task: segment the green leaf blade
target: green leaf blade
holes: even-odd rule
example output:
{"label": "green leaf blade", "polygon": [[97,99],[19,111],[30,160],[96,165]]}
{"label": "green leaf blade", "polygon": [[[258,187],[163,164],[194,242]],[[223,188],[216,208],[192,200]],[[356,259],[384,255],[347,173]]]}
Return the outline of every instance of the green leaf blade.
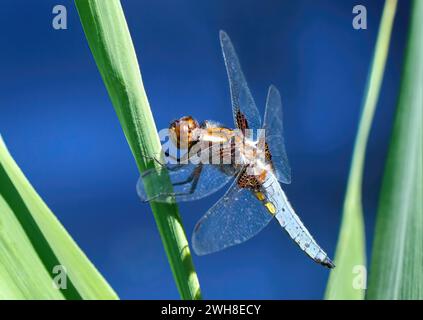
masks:
{"label": "green leaf blade", "polygon": [[[140,172],[155,166],[154,161],[148,160],[142,155],[151,156],[160,154],[161,146],[153,117],[143,85],[142,79],[137,59],[120,1],[116,0],[75,0],[76,5],[87,40],[127,140]],[[201,294],[198,279],[193,264],[188,244],[177,206],[173,204],[150,202],[151,207],[167,256],[178,290],[182,299],[201,299]],[[147,192],[155,186],[146,186]],[[167,180],[162,183],[171,183]]]}
{"label": "green leaf blade", "polygon": [[[30,184],[14,161],[0,137],[0,276],[0,299],[117,299],[117,296],[111,288],[76,244]],[[54,267],[59,265],[64,267],[67,277],[66,288],[58,290],[53,285]]]}
{"label": "green leaf blade", "polygon": [[423,2],[418,0],[413,2],[408,42],[406,52],[400,92],[395,120],[381,192],[376,226],[368,294],[367,299],[423,299],[423,276],[422,272],[423,260],[423,178],[422,174],[423,166],[423,132],[422,127],[423,111]]}
{"label": "green leaf blade", "polygon": [[365,234],[364,227],[362,201],[362,183],[366,149],[369,135],[382,83],[389,47],[391,34],[398,0],[386,0],[381,20],[372,63],[369,74],[366,91],[363,102],[363,109],[354,148],[346,194],[344,202],[342,223],[334,261],[336,268],[331,271],[325,294],[325,299],[332,300],[346,299],[351,300],[364,300],[365,293],[366,271]]}

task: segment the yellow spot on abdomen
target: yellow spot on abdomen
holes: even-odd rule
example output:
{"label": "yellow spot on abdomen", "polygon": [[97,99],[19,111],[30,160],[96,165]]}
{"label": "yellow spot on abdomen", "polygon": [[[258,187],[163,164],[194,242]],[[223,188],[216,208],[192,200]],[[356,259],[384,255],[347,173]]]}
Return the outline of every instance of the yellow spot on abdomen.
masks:
{"label": "yellow spot on abdomen", "polygon": [[264,194],[261,192],[256,192],[255,194],[258,200],[263,201],[265,198]]}
{"label": "yellow spot on abdomen", "polygon": [[276,207],[272,204],[274,203],[268,202],[267,202],[264,204],[268,211],[273,215],[277,214],[276,213]]}

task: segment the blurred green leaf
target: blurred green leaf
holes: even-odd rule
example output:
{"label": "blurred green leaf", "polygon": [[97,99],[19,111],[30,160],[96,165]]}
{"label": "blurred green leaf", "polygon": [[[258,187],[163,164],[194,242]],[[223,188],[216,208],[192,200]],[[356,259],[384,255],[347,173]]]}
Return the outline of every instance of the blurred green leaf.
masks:
{"label": "blurred green leaf", "polygon": [[372,64],[367,82],[367,87],[363,102],[363,109],[354,148],[344,205],[342,223],[334,261],[336,268],[331,271],[325,295],[325,299],[364,299],[364,291],[359,286],[355,288],[353,284],[358,273],[364,270],[366,264],[365,241],[362,202],[362,184],[366,147],[381,87],[389,46],[392,28],[398,0],[386,0],[381,20]]}
{"label": "blurred green leaf", "polygon": [[[25,177],[9,153],[3,141],[0,136],[0,299],[116,299],[117,297],[115,293],[76,244],[36,192]],[[61,275],[64,270],[67,274],[66,289],[56,289],[53,285],[53,279]],[[60,266],[58,270],[54,270],[55,266]]]}
{"label": "blurred green leaf", "polygon": [[383,181],[377,219],[367,299],[423,299],[423,175],[423,132],[422,128],[423,114],[423,1],[413,0],[411,19],[400,93],[392,136]]}
{"label": "blurred green leaf", "polygon": [[[149,160],[144,156],[152,156],[160,154],[161,146],[152,114],[142,80],[136,55],[120,1],[116,0],[75,0],[76,5],[87,40],[116,112],[140,172],[154,165],[154,161]],[[183,299],[197,299],[201,298],[199,283],[193,264],[188,244],[177,206],[176,204],[166,203],[150,202],[159,232],[180,294]],[[151,191],[154,186],[146,185],[147,192]],[[170,183],[169,178],[159,183]]]}

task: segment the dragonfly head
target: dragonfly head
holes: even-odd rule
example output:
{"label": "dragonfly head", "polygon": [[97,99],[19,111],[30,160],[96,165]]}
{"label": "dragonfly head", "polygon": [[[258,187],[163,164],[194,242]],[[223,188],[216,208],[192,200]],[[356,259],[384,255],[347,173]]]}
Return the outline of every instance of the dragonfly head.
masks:
{"label": "dragonfly head", "polygon": [[199,124],[193,117],[189,116],[185,116],[177,120],[172,121],[169,127],[170,137],[172,141],[178,148],[183,149],[189,149],[196,141],[197,143],[198,138],[194,131],[200,128]]}

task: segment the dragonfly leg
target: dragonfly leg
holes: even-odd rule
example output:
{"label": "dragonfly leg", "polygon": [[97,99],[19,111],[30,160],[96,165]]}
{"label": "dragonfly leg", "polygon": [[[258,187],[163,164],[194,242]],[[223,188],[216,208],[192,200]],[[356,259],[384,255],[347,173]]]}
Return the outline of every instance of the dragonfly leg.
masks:
{"label": "dragonfly leg", "polygon": [[179,163],[183,164],[187,164],[190,159],[190,155],[189,152],[186,153],[181,156],[175,156],[171,154],[167,151],[165,151],[164,154],[167,158],[170,158],[175,161],[179,164]]}
{"label": "dragonfly leg", "polygon": [[173,183],[174,187],[176,185],[181,185],[189,183],[191,183],[191,186],[189,190],[190,191],[184,192],[160,193],[152,197],[145,200],[144,202],[148,202],[153,201],[159,198],[170,197],[174,197],[181,196],[190,195],[194,193],[198,184],[202,169],[202,165],[200,163],[198,166],[194,168],[193,172],[191,174],[186,180],[181,182]]}
{"label": "dragonfly leg", "polygon": [[180,196],[184,195],[188,195],[192,193],[188,192],[182,192],[180,193],[161,193],[157,194],[154,196],[143,201],[144,203],[147,202],[153,201],[159,198],[172,197]]}
{"label": "dragonfly leg", "polygon": [[168,166],[166,166],[167,170],[172,171],[176,171],[184,167],[184,165],[182,164],[176,164],[173,166],[166,165]]}
{"label": "dragonfly leg", "polygon": [[[201,173],[202,165],[200,164],[194,168],[192,172],[185,180],[179,182],[175,182],[171,184],[174,186],[178,186],[193,182],[192,183],[193,186],[195,184],[194,188],[195,188],[197,183],[198,183],[199,177]],[[191,187],[192,189],[192,186]]]}
{"label": "dragonfly leg", "polygon": [[[168,164],[162,163],[158,158],[151,156],[147,156],[143,155],[141,156],[149,160],[154,161],[160,166],[167,169],[167,170],[172,171],[176,171],[180,169],[185,165],[180,163],[179,163],[172,166]],[[148,175],[149,170],[148,170],[146,175]]]}
{"label": "dragonfly leg", "polygon": [[192,184],[190,190],[190,194],[194,193],[196,188],[198,184],[198,183],[201,173],[203,167],[202,164],[199,164],[193,171],[193,179]]}
{"label": "dragonfly leg", "polygon": [[159,159],[154,156],[150,156],[141,154],[141,158],[142,157],[147,160],[154,161],[161,166],[163,166],[163,167],[167,165],[165,164],[163,164]]}

